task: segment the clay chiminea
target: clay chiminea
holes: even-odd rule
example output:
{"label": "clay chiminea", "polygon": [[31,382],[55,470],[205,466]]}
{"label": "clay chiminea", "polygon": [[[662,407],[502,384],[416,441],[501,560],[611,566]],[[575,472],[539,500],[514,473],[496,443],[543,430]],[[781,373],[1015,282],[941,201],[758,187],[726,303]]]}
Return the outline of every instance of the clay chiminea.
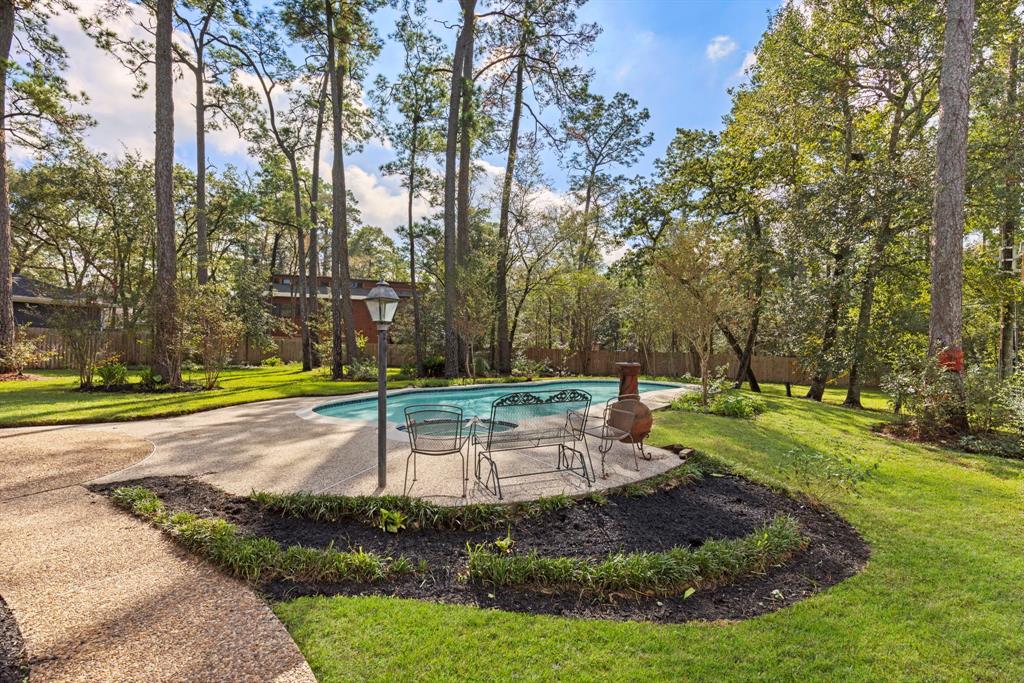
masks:
{"label": "clay chiminea", "polygon": [[[641,402],[637,401],[634,410],[635,417],[630,435],[623,437],[620,441],[625,442],[641,443],[649,434],[653,426],[653,416],[649,408]],[[639,394],[638,379],[641,367],[640,363],[634,362],[617,362],[619,377],[619,397],[634,397]]]}

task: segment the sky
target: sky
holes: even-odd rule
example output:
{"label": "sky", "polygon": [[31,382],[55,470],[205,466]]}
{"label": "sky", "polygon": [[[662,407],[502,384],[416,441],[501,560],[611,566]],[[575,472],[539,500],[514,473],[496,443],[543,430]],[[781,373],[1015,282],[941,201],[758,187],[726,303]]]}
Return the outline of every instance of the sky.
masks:
{"label": "sky", "polygon": [[[592,90],[610,98],[617,90],[629,93],[650,111],[649,129],[655,140],[637,165],[616,171],[628,175],[650,173],[654,160],[663,153],[677,127],[719,129],[730,104],[728,89],[742,82],[744,67],[752,62],[754,49],[778,0],[592,0],[579,11],[580,21],[595,22],[603,29],[585,63],[594,71]],[[112,57],[97,49],[81,30],[75,16],[57,16],[51,26],[70,54],[67,78],[72,89],[84,90],[90,98],[87,109],[98,123],[85,134],[89,147],[116,156],[136,150],[151,158],[153,147],[153,109],[151,89],[142,99],[133,99],[134,80]],[[386,145],[370,142],[361,153],[346,157],[347,180],[360,205],[364,222],[384,228],[389,233],[404,222],[405,208],[398,179],[382,176],[378,166],[391,158]],[[178,162],[195,169],[194,83],[187,75],[175,84],[175,148]],[[252,169],[246,145],[230,129],[209,133],[207,144],[210,168],[222,169],[229,164]],[[367,82],[379,73],[392,77],[402,65],[400,48],[387,43]],[[456,22],[459,4],[452,0],[429,5],[432,18]],[[565,190],[566,180],[553,155],[547,155],[545,171],[556,192]],[[392,32],[397,12],[389,9],[377,13],[377,25],[382,38]],[[478,159],[491,173],[500,173],[505,161],[499,152]],[[452,44],[455,34],[437,22],[432,29]],[[99,0],[79,1],[80,11],[88,12]],[[329,169],[329,152],[322,163]]]}

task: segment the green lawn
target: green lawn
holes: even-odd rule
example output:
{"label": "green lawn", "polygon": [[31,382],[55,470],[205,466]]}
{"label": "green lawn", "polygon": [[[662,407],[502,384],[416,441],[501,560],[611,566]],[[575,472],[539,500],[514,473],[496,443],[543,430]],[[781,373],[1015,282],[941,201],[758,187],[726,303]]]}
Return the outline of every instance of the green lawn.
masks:
{"label": "green lawn", "polygon": [[[987,457],[968,456],[890,440],[871,433],[869,427],[885,417],[880,411],[859,412],[783,397],[780,387],[768,387],[769,411],[754,421],[681,413],[658,413],[654,443],[684,443],[713,455],[753,478],[805,490],[829,503],[854,524],[873,548],[866,571],[814,597],[775,613],[743,622],[664,625],[563,619],[386,598],[302,598],[274,606],[321,681],[364,680],[754,680],[777,681],[979,680],[1022,681],[1024,670],[1024,463]],[[851,492],[796,476],[790,465],[792,449],[817,449],[866,466],[879,463],[874,475]],[[878,410],[885,405],[880,396],[869,393],[867,402]],[[835,391],[826,398],[837,403],[842,395]]]}
{"label": "green lawn", "polygon": [[[0,383],[0,427],[131,420],[143,418],[178,415],[243,403],[300,396],[325,396],[346,394],[376,389],[376,382],[336,382],[329,380],[323,370],[303,372],[300,366],[294,364],[275,367],[225,370],[219,382],[221,388],[211,391],[184,393],[114,393],[73,391],[77,385],[77,373],[70,371],[39,371],[47,380],[6,382]],[[395,388],[409,385],[408,381],[394,381],[388,385]]]}

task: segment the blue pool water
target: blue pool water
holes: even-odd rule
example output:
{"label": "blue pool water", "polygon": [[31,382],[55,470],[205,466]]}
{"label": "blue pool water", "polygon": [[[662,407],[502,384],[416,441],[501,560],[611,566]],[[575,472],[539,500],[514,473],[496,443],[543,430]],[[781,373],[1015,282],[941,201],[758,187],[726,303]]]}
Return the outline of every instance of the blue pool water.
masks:
{"label": "blue pool water", "polygon": [[[459,389],[418,389],[400,393],[388,393],[388,422],[395,424],[404,424],[404,408],[417,404],[443,404],[461,407],[466,417],[478,416],[489,417],[492,402],[505,394],[521,391],[542,390],[580,389],[592,394],[592,405],[602,404],[618,394],[618,382],[614,380],[569,380],[565,381],[552,381],[526,385],[514,384],[500,384]],[[342,401],[318,407],[313,411],[321,415],[338,418],[370,421],[376,420],[377,408],[377,398],[373,397]],[[640,393],[673,388],[678,385],[655,382],[639,382]]]}

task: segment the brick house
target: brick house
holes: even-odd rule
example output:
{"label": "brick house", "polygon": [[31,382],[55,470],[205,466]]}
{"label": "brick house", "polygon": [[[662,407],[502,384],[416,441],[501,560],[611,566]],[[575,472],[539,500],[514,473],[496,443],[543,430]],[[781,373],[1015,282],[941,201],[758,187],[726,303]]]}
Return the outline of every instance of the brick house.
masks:
{"label": "brick house", "polygon": [[[271,303],[273,315],[293,321],[297,329],[300,323],[298,299],[298,277],[294,275],[278,274],[272,276],[271,287]],[[355,329],[371,340],[375,339],[377,333],[375,324],[371,320],[365,301],[367,294],[378,283],[374,279],[351,279],[350,286]],[[318,289],[317,296],[322,306],[329,310],[331,295],[330,291],[331,277],[318,277]],[[412,298],[412,285],[404,282],[388,282],[402,300]]]}

